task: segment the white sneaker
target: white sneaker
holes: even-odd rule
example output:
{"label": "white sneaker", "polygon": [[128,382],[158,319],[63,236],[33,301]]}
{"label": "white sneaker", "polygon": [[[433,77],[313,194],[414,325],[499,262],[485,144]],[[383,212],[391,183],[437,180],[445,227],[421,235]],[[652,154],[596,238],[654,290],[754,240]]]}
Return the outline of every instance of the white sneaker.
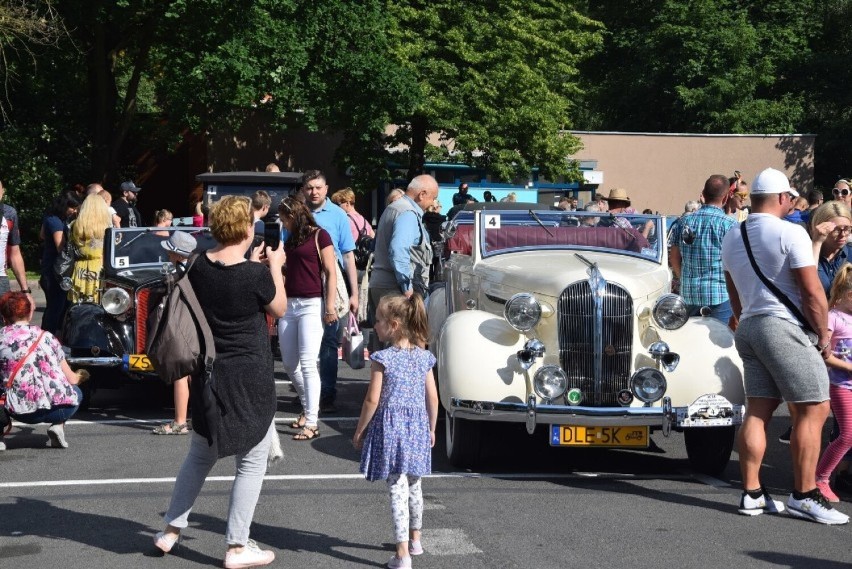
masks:
{"label": "white sneaker", "polygon": [[5,451],[7,447],[3,441],[0,441],[0,451]]}
{"label": "white sneaker", "polygon": [[809,493],[805,498],[798,500],[791,494],[787,501],[787,505],[789,514],[795,517],[812,520],[818,523],[830,525],[841,525],[849,522],[849,516],[842,513],[831,507],[826,499],[817,489]]}
{"label": "white sneaker", "polygon": [[417,556],[423,554],[424,551],[420,540],[409,540],[409,554],[412,556]]}
{"label": "white sneaker", "polygon": [[275,555],[272,551],[266,550],[261,550],[254,540],[249,539],[242,552],[238,553],[231,551],[227,551],[224,563],[225,569],[243,569],[253,567],[269,565],[275,559]]}
{"label": "white sneaker", "polygon": [[410,569],[412,566],[412,560],[410,556],[400,558],[396,555],[394,555],[387,564],[388,569]]}
{"label": "white sneaker", "polygon": [[55,425],[51,425],[48,429],[48,434],[49,440],[46,446],[53,448],[68,448],[68,444],[66,441],[64,433],[64,426],[60,423]]}
{"label": "white sneaker", "polygon": [[783,502],[772,499],[767,491],[763,488],[763,494],[758,498],[752,498],[745,492],[742,493],[740,504],[738,510],[740,514],[751,516],[756,516],[765,513],[778,513],[783,512],[785,508]]}

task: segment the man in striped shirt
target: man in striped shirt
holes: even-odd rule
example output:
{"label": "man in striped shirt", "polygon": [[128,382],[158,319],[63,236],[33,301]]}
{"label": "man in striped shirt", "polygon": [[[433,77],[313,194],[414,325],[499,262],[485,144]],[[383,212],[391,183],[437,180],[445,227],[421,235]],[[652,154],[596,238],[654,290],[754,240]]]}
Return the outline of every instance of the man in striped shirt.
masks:
{"label": "man in striped shirt", "polygon": [[693,214],[683,217],[673,230],[671,238],[670,263],[675,277],[681,279],[680,291],[692,314],[697,315],[704,306],[710,310],[709,315],[727,324],[732,314],[721,261],[721,248],[723,239],[732,226],[736,223],[734,219],[726,215],[723,209],[729,195],[729,181],[724,175],[712,175],[705,183],[703,191],[704,205]]}

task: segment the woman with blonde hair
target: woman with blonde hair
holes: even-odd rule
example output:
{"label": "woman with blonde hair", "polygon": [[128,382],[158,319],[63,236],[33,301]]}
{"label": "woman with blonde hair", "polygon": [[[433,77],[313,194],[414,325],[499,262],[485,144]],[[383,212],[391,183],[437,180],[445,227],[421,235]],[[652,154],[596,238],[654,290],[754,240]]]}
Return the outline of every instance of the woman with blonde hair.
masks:
{"label": "woman with blonde hair", "polygon": [[[171,211],[167,209],[156,210],[154,214],[154,223],[155,227],[171,227],[174,217]],[[169,237],[170,233],[167,231],[158,231],[153,234]]]}
{"label": "woman with blonde hair", "polygon": [[847,243],[852,227],[852,212],[842,201],[831,201],[824,204],[815,210],[810,219],[810,231],[813,244],[813,250],[819,277],[828,298],[830,288],[838,271],[845,263],[850,262],[850,255],[852,251]]}
{"label": "woman with blonde hair", "polygon": [[74,264],[71,277],[72,285],[69,291],[69,297],[70,301],[99,302],[99,285],[103,262],[104,235],[107,229],[112,227],[112,217],[104,200],[98,194],[91,194],[85,198],[78,212],[76,220],[71,224],[69,238],[76,251],[76,260]]}

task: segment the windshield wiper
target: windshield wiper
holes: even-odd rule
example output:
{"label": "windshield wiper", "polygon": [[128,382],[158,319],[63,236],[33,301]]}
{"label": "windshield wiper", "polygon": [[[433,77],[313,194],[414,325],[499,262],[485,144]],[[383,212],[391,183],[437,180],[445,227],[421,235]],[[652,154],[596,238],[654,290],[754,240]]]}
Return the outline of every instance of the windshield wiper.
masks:
{"label": "windshield wiper", "polygon": [[543,228],[545,229],[549,236],[554,237],[554,235],[548,228],[541,220],[537,214],[532,210],[531,209],[527,211],[533,219]]}
{"label": "windshield wiper", "polygon": [[152,229],[147,227],[144,231],[140,232],[135,236],[131,239],[121,244],[118,248],[118,249],[122,249],[128,246],[143,235],[152,231]]}

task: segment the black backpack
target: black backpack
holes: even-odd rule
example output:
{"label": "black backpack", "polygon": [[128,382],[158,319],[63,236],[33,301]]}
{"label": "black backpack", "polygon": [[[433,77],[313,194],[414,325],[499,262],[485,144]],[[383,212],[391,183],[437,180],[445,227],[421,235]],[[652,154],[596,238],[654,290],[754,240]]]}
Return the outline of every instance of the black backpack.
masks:
{"label": "black backpack", "polygon": [[374,250],[374,238],[369,236],[366,230],[367,226],[366,219],[364,222],[364,226],[359,228],[352,217],[350,215],[350,220],[353,224],[358,232],[358,236],[355,242],[355,246],[354,255],[356,268],[360,270],[365,270],[367,266],[370,256]]}

